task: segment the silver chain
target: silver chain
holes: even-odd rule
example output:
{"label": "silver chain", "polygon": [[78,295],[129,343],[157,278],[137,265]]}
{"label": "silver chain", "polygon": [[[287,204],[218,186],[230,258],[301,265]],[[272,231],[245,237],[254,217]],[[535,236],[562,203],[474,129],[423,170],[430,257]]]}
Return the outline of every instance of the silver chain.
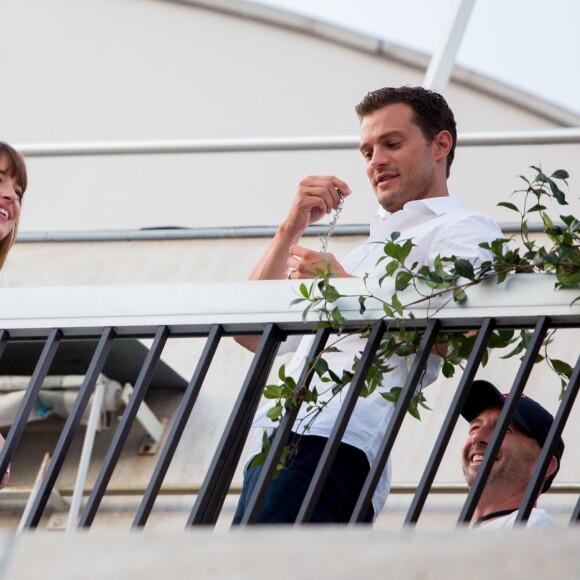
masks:
{"label": "silver chain", "polygon": [[321,252],[326,253],[329,241],[329,239],[333,232],[344,204],[344,196],[339,190],[339,203],[335,211],[332,221],[328,225],[327,231],[323,235],[319,236],[322,244]]}

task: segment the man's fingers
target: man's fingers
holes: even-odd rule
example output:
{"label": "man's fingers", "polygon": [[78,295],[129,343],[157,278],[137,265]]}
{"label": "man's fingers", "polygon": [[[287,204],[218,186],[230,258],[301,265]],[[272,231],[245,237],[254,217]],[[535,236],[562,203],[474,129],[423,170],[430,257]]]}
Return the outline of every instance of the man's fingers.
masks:
{"label": "man's fingers", "polygon": [[[311,198],[310,201],[315,203],[318,208],[328,214],[339,206],[341,195],[344,197],[350,195],[351,191],[348,185],[343,181],[333,176],[310,176],[300,181],[299,193]],[[317,200],[321,200],[320,204]]]}

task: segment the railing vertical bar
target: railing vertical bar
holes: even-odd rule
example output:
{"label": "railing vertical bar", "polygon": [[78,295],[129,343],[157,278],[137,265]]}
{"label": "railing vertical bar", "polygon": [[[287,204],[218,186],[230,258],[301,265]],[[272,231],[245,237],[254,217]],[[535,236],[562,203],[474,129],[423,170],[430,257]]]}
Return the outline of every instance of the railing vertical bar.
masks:
{"label": "railing vertical bar", "polygon": [[90,527],[93,521],[124,445],[140,406],[154,373],[169,334],[167,326],[160,326],[157,330],[151,347],[148,352],[135,384],[133,391],[109,447],[102,466],[92,491],[79,521],[79,528]]}
{"label": "railing vertical bar", "polygon": [[525,493],[519,510],[514,523],[518,524],[527,520],[534,506],[543,486],[543,481],[551,459],[556,448],[558,440],[562,434],[565,425],[574,404],[580,385],[580,356],[578,359],[559,407],[547,436],[533,474]]}
{"label": "railing vertical bar", "polygon": [[313,374],[313,370],[309,361],[313,361],[323,350],[330,334],[330,328],[318,329],[311,347],[308,358],[305,362],[297,384],[298,400],[296,406],[287,408],[283,418],[275,432],[272,444],[259,476],[253,493],[249,501],[240,525],[244,525],[254,523],[269,485],[288,439],[301,405],[303,396],[299,396],[309,387]]}
{"label": "railing vertical bar", "polygon": [[74,404],[57,443],[53,456],[46,473],[42,481],[30,512],[24,524],[24,528],[36,527],[39,522],[71,445],[79,426],[97,381],[106,361],[114,339],[114,330],[109,327],[104,329]]}
{"label": "railing vertical bar", "polygon": [[440,327],[440,323],[436,318],[429,321],[419,348],[407,377],[403,388],[393,411],[393,415],[390,421],[372,466],[370,470],[350,520],[350,525],[363,522],[372,500],[375,489],[386,465],[396,438],[408,408],[425,368]]}
{"label": "railing vertical bar", "polygon": [[214,324],[211,328],[200,358],[177,411],[170,433],[169,433],[150,481],[140,504],[133,522],[133,527],[143,527],[147,521],[175,452],[180,441],[192,411],[224,332],[223,326]]}
{"label": "railing vertical bar", "polygon": [[580,497],[579,497],[571,517],[570,521],[570,525],[576,524],[580,524]]}
{"label": "railing vertical bar", "polygon": [[526,384],[548,329],[549,321],[547,317],[543,316],[538,319],[531,339],[517,373],[512,387],[500,414],[494,432],[488,445],[485,454],[474,481],[469,491],[465,502],[458,519],[458,525],[466,524],[471,520],[488,478],[491,469],[499,451],[503,438],[515,411],[517,404]]}
{"label": "railing vertical bar", "polygon": [[5,444],[0,452],[0,482],[4,476],[14,453],[19,443],[31,412],[36,401],[41,387],[46,377],[58,348],[62,335],[61,329],[52,329],[50,331],[21,404],[18,410],[12,425],[6,438]]}
{"label": "railing vertical bar", "polygon": [[374,324],[354,376],[346,394],[337,418],[324,449],[295,521],[295,525],[309,522],[311,518],[331,468],[343,436],[353,412],[368,372],[385,332],[385,322],[381,320]]}
{"label": "railing vertical bar", "polygon": [[263,332],[257,349],[223,434],[189,517],[186,526],[215,524],[232,479],[251,425],[252,418],[259,403],[263,388],[281,341],[280,329],[274,324],[268,324]]}
{"label": "railing vertical bar", "polygon": [[487,318],[483,322],[461,379],[434,446],[426,467],[416,491],[406,517],[405,524],[415,524],[419,518],[450,439],[461,411],[466,400],[473,381],[486,349],[488,339],[494,328],[495,324],[493,319]]}
{"label": "railing vertical bar", "polygon": [[4,329],[0,330],[0,360],[2,356],[6,347],[9,335],[8,331]]}
{"label": "railing vertical bar", "polygon": [[206,525],[214,525],[217,521],[222,507],[229,490],[236,469],[252,426],[253,420],[261,398],[263,390],[274,362],[280,343],[280,339],[278,339],[264,364],[261,372],[257,374],[253,396],[250,405],[242,406],[243,411],[238,429],[238,436],[234,438],[229,447],[219,483],[213,491],[212,497],[202,523]]}

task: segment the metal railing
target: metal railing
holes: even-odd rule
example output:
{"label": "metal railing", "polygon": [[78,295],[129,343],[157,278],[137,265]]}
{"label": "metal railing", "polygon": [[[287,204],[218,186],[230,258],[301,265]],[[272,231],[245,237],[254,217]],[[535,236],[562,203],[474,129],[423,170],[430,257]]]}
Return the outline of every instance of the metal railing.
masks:
{"label": "metal railing", "polygon": [[[276,137],[231,139],[195,139],[136,141],[57,143],[27,144],[25,143],[14,145],[25,157],[46,157],[153,154],[201,153],[234,153],[290,151],[341,150],[359,149],[360,141],[359,136],[354,135],[326,137]],[[580,144],[580,127],[524,131],[459,133],[457,143],[459,147],[534,145]]]}
{"label": "metal railing", "polygon": [[[44,345],[25,395],[0,456],[0,479],[4,474],[19,445],[31,411],[60,345],[71,339],[98,339],[98,344],[87,367],[82,387],[60,434],[49,465],[28,510],[23,528],[37,528],[114,341],[126,337],[152,340],[124,412],[117,427],[78,522],[80,528],[89,528],[95,519],[120,456],[169,337],[205,337],[205,346],[186,388],[132,524],[136,528],[145,527],[193,409],[199,397],[220,341],[227,336],[260,335],[260,341],[185,526],[216,525],[251,427],[252,420],[281,342],[289,335],[316,333],[310,357],[323,350],[331,332],[327,329],[315,331],[316,321],[301,322],[299,313],[289,310],[284,314],[272,307],[272,300],[285,303],[293,284],[281,282],[226,285],[231,296],[247,293],[259,304],[259,287],[271,298],[268,307],[238,317],[202,306],[194,313],[185,307],[187,299],[204,303],[201,286],[192,285],[193,294],[175,295],[181,321],[152,308],[144,318],[122,323],[118,317],[103,315],[101,305],[86,298],[86,289],[69,289],[53,318],[45,316],[41,324],[34,311],[26,310],[31,317],[24,325],[18,311],[10,317],[1,311],[7,326],[0,334],[0,359],[10,341],[39,341]],[[523,391],[540,348],[551,328],[580,328],[580,313],[569,306],[570,295],[559,298],[560,306],[552,304],[539,309],[524,303],[510,308],[511,314],[491,315],[500,309],[491,302],[479,309],[451,309],[430,318],[418,311],[412,327],[424,331],[420,349],[412,364],[390,422],[351,519],[351,525],[362,520],[393,447],[438,332],[477,330],[477,338],[404,521],[407,526],[417,524],[473,379],[479,369],[491,333],[498,329],[532,329],[533,333],[482,464],[457,520],[460,525],[471,519],[520,396]],[[370,304],[364,319],[356,315],[356,304],[342,308],[353,331],[375,319],[350,388],[344,396],[341,410],[299,514],[296,524],[308,523],[364,382],[366,372],[387,326]],[[572,409],[580,386],[580,361],[579,357],[518,514],[518,521],[527,519],[537,497],[550,459]],[[283,417],[242,524],[252,524],[289,435],[298,409],[293,407]],[[15,309],[14,296],[20,296],[20,309],[28,309],[30,296],[22,289],[5,289],[2,302],[11,313]],[[122,298],[118,288],[110,292],[104,287],[97,292],[108,300],[133,300],[140,288]],[[68,310],[76,312],[75,301],[88,304],[73,322],[63,314]],[[570,517],[571,524],[580,521],[580,497]],[[218,303],[223,299],[215,285],[209,288],[204,291],[213,294]],[[305,365],[298,387],[308,382],[310,376]],[[494,303],[505,305],[505,294]],[[151,296],[144,295],[143,303],[151,303]],[[480,298],[494,293],[483,289]],[[287,292],[272,292],[273,285]],[[530,293],[530,279],[523,282]],[[540,277],[539,284],[553,283]],[[44,304],[32,305],[42,311]],[[33,289],[37,296],[43,289]]]}

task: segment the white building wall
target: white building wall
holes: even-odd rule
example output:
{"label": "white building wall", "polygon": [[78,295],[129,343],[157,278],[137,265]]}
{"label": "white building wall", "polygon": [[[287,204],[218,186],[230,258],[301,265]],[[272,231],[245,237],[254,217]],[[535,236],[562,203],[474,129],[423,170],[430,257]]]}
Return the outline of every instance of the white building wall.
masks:
{"label": "white building wall", "polygon": [[[7,25],[0,42],[4,55],[5,78],[13,90],[3,92],[1,120],[2,138],[14,144],[277,136],[356,135],[359,126],[352,109],[367,91],[386,85],[421,84],[426,57],[395,47],[382,47],[420,67],[374,53],[383,46],[372,39],[256,6],[249,12],[299,28],[293,29],[195,6],[201,3],[154,0],[10,0],[2,10]],[[357,150],[343,152],[179,155],[111,157],[29,158],[30,184],[20,229],[40,231],[132,228],[172,225],[189,227],[276,224],[282,218],[300,178],[310,174],[335,174],[347,181],[355,193],[345,208],[341,223],[365,223],[376,206]],[[491,152],[460,150],[451,179],[452,191],[467,197],[470,204],[503,220],[514,220],[508,211],[494,208],[517,184],[515,176],[526,171],[528,165],[542,162],[547,171],[564,166],[572,170],[578,147],[561,150],[546,146],[538,148],[501,148]],[[545,128],[559,124],[545,116],[554,108],[460,70],[446,93],[462,132]],[[247,10],[251,3],[229,2],[224,5]],[[312,28],[318,34],[334,35],[342,44],[311,34]],[[223,2],[203,2],[207,5],[224,6]],[[516,95],[518,103],[504,99]]]}

